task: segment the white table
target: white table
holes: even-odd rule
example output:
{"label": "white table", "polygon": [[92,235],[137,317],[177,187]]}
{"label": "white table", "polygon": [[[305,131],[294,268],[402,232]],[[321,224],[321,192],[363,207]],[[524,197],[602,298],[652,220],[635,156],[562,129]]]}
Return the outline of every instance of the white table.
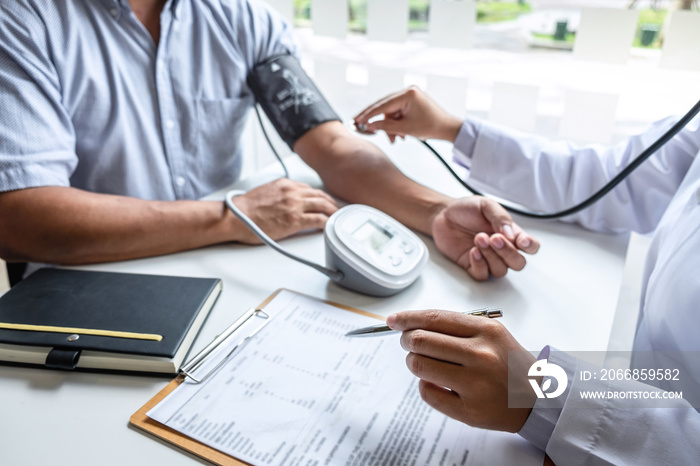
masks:
{"label": "white table", "polygon": [[[487,305],[502,307],[506,315],[502,320],[527,349],[538,350],[547,343],[564,350],[605,351],[608,346],[623,271],[627,238],[587,232],[575,226],[518,219],[519,223],[542,242],[541,252],[529,259],[525,271],[509,274],[503,279],[477,284],[462,270],[441,255],[429,238],[425,238],[431,258],[420,279],[408,289],[395,296],[383,299],[364,296],[339,288],[318,272],[284,258],[269,248],[228,244],[161,257],[85,267],[84,269],[191,276],[220,277],[224,282],[224,290],[195,343],[194,351],[200,349],[248,308],[258,304],[275,290],[282,287],[385,315],[398,310],[432,308],[463,310]],[[198,459],[158,441],[128,426],[129,416],[167,384],[167,379],[133,376],[62,372],[16,367],[0,367],[0,465],[51,465],[197,464]],[[414,142],[387,149],[407,174],[453,195],[461,195],[462,191]],[[284,245],[295,253],[322,262],[324,255],[322,234],[312,233],[284,240]],[[293,178],[314,179],[297,162],[292,168]],[[248,188],[252,180],[239,184]],[[383,140],[375,139],[385,149]]]}

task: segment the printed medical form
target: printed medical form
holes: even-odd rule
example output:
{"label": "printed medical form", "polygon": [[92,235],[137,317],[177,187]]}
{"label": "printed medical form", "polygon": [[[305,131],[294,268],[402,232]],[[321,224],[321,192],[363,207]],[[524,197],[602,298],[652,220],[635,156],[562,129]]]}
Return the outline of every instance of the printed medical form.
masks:
{"label": "printed medical form", "polygon": [[[379,464],[406,465],[461,465],[484,464],[542,464],[543,454],[516,435],[471,428],[432,409],[420,398],[416,379],[405,366],[405,351],[401,348],[398,335],[376,338],[349,338],[344,336],[349,330],[377,323],[376,319],[283,290],[264,308],[272,320],[229,358],[214,375],[201,384],[185,381],[147,415],[152,419],[238,459],[257,465],[356,465]],[[224,355],[238,342],[252,332],[250,328],[216,354]],[[209,365],[218,363],[215,356]]]}

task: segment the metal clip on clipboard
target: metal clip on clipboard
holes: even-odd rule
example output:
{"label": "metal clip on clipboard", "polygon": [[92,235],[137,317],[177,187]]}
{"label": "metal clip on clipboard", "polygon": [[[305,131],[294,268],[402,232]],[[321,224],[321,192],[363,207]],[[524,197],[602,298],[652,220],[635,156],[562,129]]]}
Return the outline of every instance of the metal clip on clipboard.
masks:
{"label": "metal clip on clipboard", "polygon": [[[235,351],[241,348],[263,328],[270,322],[271,318],[269,314],[260,309],[252,308],[247,311],[236,321],[180,369],[180,373],[197,384],[202,383],[219,370]],[[199,369],[213,351],[219,347],[224,345],[242,331],[244,326],[255,317],[265,318],[265,322],[254,330],[247,336],[233,347],[215,366],[204,375],[196,378],[193,373]]]}

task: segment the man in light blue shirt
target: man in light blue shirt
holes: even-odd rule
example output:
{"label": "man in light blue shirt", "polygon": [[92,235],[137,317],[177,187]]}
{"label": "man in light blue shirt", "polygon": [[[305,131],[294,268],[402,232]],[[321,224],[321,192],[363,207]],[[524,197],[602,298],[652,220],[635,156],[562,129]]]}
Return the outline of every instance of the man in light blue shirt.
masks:
{"label": "man in light blue shirt", "polygon": [[[258,242],[254,235],[219,202],[192,201],[234,182],[241,173],[241,133],[254,99],[245,79],[256,64],[272,56],[296,51],[288,26],[262,3],[252,0],[20,0],[0,3],[0,256],[7,260],[72,264],[118,260],[162,254],[229,241]],[[434,236],[440,249],[469,271],[472,266],[467,253],[479,231],[492,236],[501,247],[482,261],[496,277],[526,265],[521,251],[536,252],[536,240],[526,249],[514,247],[516,239],[528,237],[498,205],[480,198],[453,200],[406,179],[376,147],[351,135],[338,121],[318,125],[298,139],[292,148],[321,175],[328,192],[349,201],[377,206],[410,227]],[[307,228],[322,228],[337,206],[329,194],[289,180],[282,180],[254,189],[235,202],[273,238],[278,239]]]}

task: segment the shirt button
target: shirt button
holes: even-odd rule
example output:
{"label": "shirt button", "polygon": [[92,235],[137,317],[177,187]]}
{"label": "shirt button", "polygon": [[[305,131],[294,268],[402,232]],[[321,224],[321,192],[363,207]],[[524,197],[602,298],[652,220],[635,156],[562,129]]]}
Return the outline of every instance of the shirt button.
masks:
{"label": "shirt button", "polygon": [[167,119],[165,123],[167,129],[173,129],[175,126],[175,122],[171,119]]}
{"label": "shirt button", "polygon": [[178,187],[183,187],[186,183],[185,177],[179,176],[177,178],[176,176],[175,182]]}
{"label": "shirt button", "polygon": [[110,14],[114,17],[116,18],[118,15],[118,10],[117,8],[114,8],[110,9]]}

